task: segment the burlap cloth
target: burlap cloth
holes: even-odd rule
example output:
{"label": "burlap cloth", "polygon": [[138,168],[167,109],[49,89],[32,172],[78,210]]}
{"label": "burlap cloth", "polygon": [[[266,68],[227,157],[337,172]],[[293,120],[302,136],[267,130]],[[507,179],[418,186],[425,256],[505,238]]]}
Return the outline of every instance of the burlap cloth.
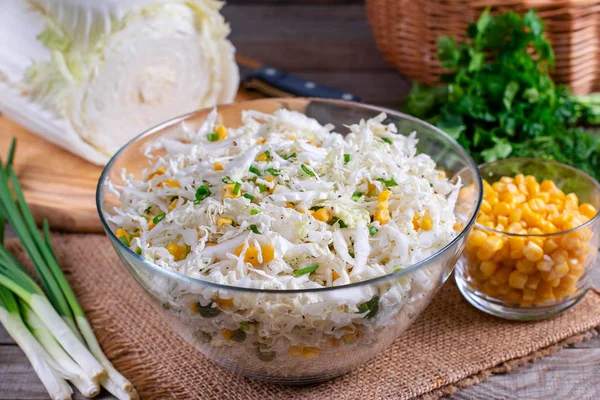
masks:
{"label": "burlap cloth", "polygon": [[[86,312],[106,353],[118,369],[133,382],[143,399],[167,398],[186,399],[287,399],[406,399],[417,396],[436,398],[481,381],[491,374],[505,372],[516,366],[595,335],[595,327],[600,326],[600,295],[592,290],[576,308],[556,318],[546,321],[525,323],[509,322],[489,316],[473,308],[461,296],[452,279],[447,282],[430,305],[409,330],[382,354],[350,374],[322,384],[303,387],[289,387],[263,383],[237,376],[214,365],[170,328],[156,311],[149,298],[128,274],[105,237],[98,235],[57,235],[54,244],[57,256]],[[22,262],[28,258],[14,240],[8,246]]]}

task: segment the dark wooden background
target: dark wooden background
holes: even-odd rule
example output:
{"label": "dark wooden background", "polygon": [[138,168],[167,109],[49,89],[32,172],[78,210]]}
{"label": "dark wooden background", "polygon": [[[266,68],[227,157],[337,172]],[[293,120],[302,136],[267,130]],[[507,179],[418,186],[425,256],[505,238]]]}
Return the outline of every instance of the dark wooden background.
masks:
{"label": "dark wooden background", "polygon": [[[365,17],[363,2],[356,0],[266,0],[252,1],[234,0],[224,7],[223,13],[232,27],[231,39],[239,53],[280,69],[356,94],[368,103],[394,108],[401,103],[409,91],[410,83],[387,65],[377,50]],[[484,382],[452,395],[451,399],[600,399],[600,338],[590,341],[516,369],[508,374],[494,376]],[[45,399],[47,395],[23,354],[0,326],[0,399]],[[594,274],[595,284],[600,284],[599,271]],[[105,395],[98,398],[111,398]]]}

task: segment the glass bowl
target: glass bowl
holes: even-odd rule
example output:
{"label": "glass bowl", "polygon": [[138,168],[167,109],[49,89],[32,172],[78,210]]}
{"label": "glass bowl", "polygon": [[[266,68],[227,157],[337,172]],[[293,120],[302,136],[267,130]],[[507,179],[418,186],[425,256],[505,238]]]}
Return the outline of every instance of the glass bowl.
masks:
{"label": "glass bowl", "polygon": [[[490,190],[485,188],[481,214],[467,240],[467,245],[456,268],[455,277],[458,287],[466,299],[478,309],[499,317],[516,320],[530,320],[550,318],[574,306],[582,299],[589,287],[589,273],[594,264],[599,244],[597,211],[600,207],[600,186],[591,176],[570,166],[547,160],[531,159],[508,159],[480,165],[480,171],[483,179],[493,185],[503,185],[502,177],[514,177],[519,174],[533,176],[542,185],[527,184],[519,180],[532,194],[534,190],[543,202],[537,212],[542,218],[538,221],[530,213],[527,227],[519,228],[520,221],[513,225],[519,213],[524,216],[523,209],[513,216],[495,200],[490,200]],[[570,193],[575,193],[580,204],[588,203],[596,209],[588,209],[587,221],[568,220],[579,213],[572,208],[554,208]],[[493,223],[486,221],[488,226],[483,225],[483,210],[506,217],[506,224],[492,228]],[[563,193],[558,192],[552,185],[544,180],[551,180]],[[529,199],[526,206],[537,207]],[[526,203],[518,202],[514,210]],[[542,228],[532,233],[533,226]],[[499,202],[506,200],[500,197]]]}
{"label": "glass bowl", "polygon": [[[323,123],[334,123],[337,132],[346,133],[344,126],[386,112],[388,116],[386,123],[396,123],[399,132],[406,134],[416,131],[419,140],[418,151],[431,155],[441,170],[452,180],[460,179],[470,195],[461,197],[455,210],[461,223],[456,237],[441,250],[419,263],[385,276],[349,285],[302,290],[265,290],[228,286],[187,277],[149,262],[125,246],[114,234],[117,228],[107,221],[105,213],[111,211],[119,202],[115,193],[107,189],[105,183],[123,184],[122,169],[139,176],[148,165],[144,152],[156,139],[179,134],[182,121],[195,130],[201,125],[211,110],[202,110],[173,119],[145,132],[123,147],[104,168],[97,189],[97,205],[101,220],[112,245],[129,272],[149,294],[167,323],[186,340],[216,364],[249,377],[286,384],[303,384],[323,381],[345,373],[377,355],[404,332],[430,302],[436,291],[449,276],[464,246],[467,232],[474,222],[482,197],[481,178],[476,164],[458,143],[440,130],[424,122],[398,112],[356,103],[329,100],[298,99],[266,99],[219,106],[217,122],[227,127],[241,126],[242,110],[256,110],[268,113],[284,108],[302,113]],[[341,326],[337,321],[341,312],[350,315],[352,323]],[[272,340],[274,330],[278,333],[277,340]],[[356,310],[369,309],[367,315]]]}

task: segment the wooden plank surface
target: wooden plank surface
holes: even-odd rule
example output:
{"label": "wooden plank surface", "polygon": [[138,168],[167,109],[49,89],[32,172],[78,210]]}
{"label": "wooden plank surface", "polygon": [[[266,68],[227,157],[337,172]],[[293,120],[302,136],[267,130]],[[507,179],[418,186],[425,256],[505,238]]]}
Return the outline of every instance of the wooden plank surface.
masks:
{"label": "wooden plank surface", "polygon": [[[299,1],[272,0],[248,1],[236,0],[234,5],[227,5],[223,11],[233,30],[231,37],[239,53],[318,82],[329,84],[361,96],[365,102],[391,107],[395,107],[407,95],[409,83],[387,66],[375,48],[364,14],[363,7],[358,0],[310,0],[307,5],[288,5]],[[488,380],[449,396],[453,400],[482,399],[600,399],[600,336],[589,341],[558,352],[553,355],[518,368],[506,374],[493,376]],[[47,399],[42,386],[23,354],[0,326],[0,399]],[[600,269],[593,273],[593,282],[600,287]],[[104,393],[98,399],[112,398]]]}

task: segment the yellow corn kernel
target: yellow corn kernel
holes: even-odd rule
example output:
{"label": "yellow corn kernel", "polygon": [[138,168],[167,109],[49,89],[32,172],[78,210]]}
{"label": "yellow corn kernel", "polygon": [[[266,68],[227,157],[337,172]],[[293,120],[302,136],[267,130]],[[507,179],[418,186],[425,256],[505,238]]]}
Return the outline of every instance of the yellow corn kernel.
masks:
{"label": "yellow corn kernel", "polygon": [[531,176],[527,176],[525,179],[525,185],[526,185],[529,196],[533,196],[539,193],[540,191],[540,185],[535,179],[535,177]]}
{"label": "yellow corn kernel", "polygon": [[484,243],[487,238],[487,237],[486,233],[480,230],[479,230],[474,229],[469,235],[467,240],[467,244],[471,247],[475,248],[476,247],[480,247]]}
{"label": "yellow corn kernel", "polygon": [[230,341],[233,334],[236,331],[224,328],[221,331],[222,336],[227,340]]}
{"label": "yellow corn kernel", "polygon": [[499,250],[503,247],[504,243],[504,241],[500,237],[492,235],[493,236],[488,236],[483,245],[483,247],[489,248],[491,251],[495,252]]}
{"label": "yellow corn kernel", "polygon": [[390,190],[386,190],[379,193],[378,198],[378,202],[381,203],[388,201],[390,198],[392,193]]}
{"label": "yellow corn kernel", "polygon": [[510,273],[508,281],[509,285],[513,288],[518,289],[523,289],[528,279],[528,276],[516,270],[515,270]]}
{"label": "yellow corn kernel", "polygon": [[495,273],[491,276],[490,280],[490,284],[491,283],[498,286],[504,284],[508,283],[508,278],[512,270],[512,269],[507,267],[504,267],[497,269]]}
{"label": "yellow corn kernel", "polygon": [[529,276],[525,286],[526,288],[535,290],[538,286],[541,281],[541,280],[540,276],[536,274],[537,275],[533,275]]}
{"label": "yellow corn kernel", "polygon": [[511,289],[510,286],[506,283],[498,285],[497,286],[497,291],[499,295],[505,295],[510,292]]}
{"label": "yellow corn kernel", "polygon": [[164,181],[159,183],[157,186],[161,187],[165,186],[175,188],[179,188],[181,187],[178,181],[176,180],[171,179],[167,179]]}
{"label": "yellow corn kernel", "polygon": [[228,133],[226,128],[224,126],[220,125],[216,127],[215,132],[216,132],[218,136],[218,140],[222,140],[226,138]]}
{"label": "yellow corn kernel", "polygon": [[520,259],[524,257],[523,250],[521,249],[517,249],[519,250],[511,250],[509,254],[511,259],[516,260]]}
{"label": "yellow corn kernel", "polygon": [[178,199],[176,198],[172,200],[168,207],[168,211],[170,212],[174,210],[178,204]]}
{"label": "yellow corn kernel", "polygon": [[420,224],[420,228],[426,231],[430,231],[433,227],[433,221],[430,215],[429,210],[425,210],[425,214],[421,219]]}
{"label": "yellow corn kernel", "polygon": [[561,278],[565,276],[569,273],[570,269],[568,264],[566,263],[562,263],[554,265],[553,269],[555,274],[557,278]]}
{"label": "yellow corn kernel", "polygon": [[514,250],[522,250],[525,246],[525,237],[515,236],[513,237],[509,237],[508,241],[511,251]]}
{"label": "yellow corn kernel", "polygon": [[514,183],[518,185],[520,184],[524,184],[525,182],[525,176],[522,174],[517,174],[514,179]]}
{"label": "yellow corn kernel", "polygon": [[547,283],[548,282],[540,282],[537,289],[537,293],[536,302],[542,302],[555,299],[554,298],[552,287],[552,286]]}
{"label": "yellow corn kernel", "polygon": [[116,237],[120,239],[125,238],[129,241],[130,241],[130,236],[126,230],[122,228],[119,228],[115,233]]}
{"label": "yellow corn kernel", "polygon": [[521,290],[511,289],[504,297],[506,301],[513,303],[515,303],[519,302],[522,296],[522,292]]}
{"label": "yellow corn kernel", "polygon": [[302,346],[290,346],[289,350],[288,352],[290,356],[298,356],[302,354],[303,348]]}
{"label": "yellow corn kernel", "polygon": [[523,228],[519,222],[514,222],[509,225],[508,226],[506,232],[514,234],[517,234],[521,232]]}
{"label": "yellow corn kernel", "polygon": [[533,302],[536,297],[537,294],[535,290],[527,288],[524,288],[523,291],[522,300],[525,302]]}
{"label": "yellow corn kernel", "polygon": [[332,270],[332,281],[338,280],[337,279],[341,276],[334,270]]}
{"label": "yellow corn kernel", "polygon": [[230,218],[225,217],[221,217],[217,219],[217,227],[220,227],[224,225],[231,225],[233,224],[233,220]]}
{"label": "yellow corn kernel", "polygon": [[492,187],[496,192],[501,193],[506,191],[506,183],[499,181],[498,182],[494,182],[492,185]]}
{"label": "yellow corn kernel", "polygon": [[479,269],[483,274],[486,278],[491,276],[495,273],[497,269],[497,265],[495,262],[489,261],[483,261],[480,265]]}
{"label": "yellow corn kernel", "polygon": [[494,206],[493,209],[493,213],[497,216],[501,215],[504,216],[509,216],[512,209],[508,203],[504,202],[500,202]]}
{"label": "yellow corn kernel", "polygon": [[289,137],[290,141],[291,139],[292,141],[297,139],[297,137],[293,135]]}
{"label": "yellow corn kernel", "polygon": [[542,271],[546,272],[550,271],[555,264],[554,261],[546,259],[541,259],[535,263],[536,268],[540,271]]}
{"label": "yellow corn kernel", "polygon": [[543,249],[544,253],[549,254],[551,253],[558,248],[558,245],[554,239],[548,239],[544,242]]}
{"label": "yellow corn kernel", "polygon": [[536,272],[536,264],[533,262],[525,258],[526,259],[519,259],[516,263],[516,269],[520,272],[528,275],[533,273]]}
{"label": "yellow corn kernel", "polygon": [[557,188],[553,181],[549,180],[545,180],[541,183],[540,190],[544,192],[551,192],[557,189]]}
{"label": "yellow corn kernel", "polygon": [[550,256],[555,263],[560,263],[569,261],[568,260],[568,253],[566,250],[562,249],[556,249]]}
{"label": "yellow corn kernel", "polygon": [[217,298],[216,301],[217,304],[222,307],[231,307],[233,304],[233,298],[227,298],[225,299]]}
{"label": "yellow corn kernel", "polygon": [[263,246],[262,247],[261,251],[262,253],[263,263],[267,263],[273,261],[275,257],[274,249],[274,245],[268,244]]}
{"label": "yellow corn kernel", "polygon": [[542,248],[536,244],[530,241],[523,249],[523,252],[525,256],[528,260],[533,261],[533,262],[538,261],[543,257],[544,253]]}
{"label": "yellow corn kernel", "polygon": [[[255,267],[259,264],[258,259],[258,250],[257,248],[253,246],[249,246],[246,250],[244,258],[244,262],[245,262],[249,263]],[[234,250],[234,254],[239,257],[240,256],[242,251],[243,251],[244,243],[239,246]]]}
{"label": "yellow corn kernel", "polygon": [[170,243],[166,248],[168,252],[172,255],[173,255],[175,261],[179,261],[185,259],[188,253],[187,248],[185,245],[179,245],[174,243]]}
{"label": "yellow corn kernel", "polygon": [[262,144],[266,143],[266,139],[264,138],[260,138],[262,139],[258,139],[256,143],[258,144]]}
{"label": "yellow corn kernel", "polygon": [[579,206],[579,212],[587,218],[590,219],[594,217],[597,213],[597,211],[595,207],[590,204],[586,203],[584,203]]}
{"label": "yellow corn kernel", "polygon": [[509,225],[508,218],[507,216],[497,216],[496,220],[497,220],[498,225],[507,226]]}
{"label": "yellow corn kernel", "polygon": [[267,155],[264,153],[260,153],[257,157],[257,161],[262,162],[267,161],[268,159]]}
{"label": "yellow corn kernel", "polygon": [[316,347],[304,347],[302,351],[301,357],[307,359],[318,357],[320,353],[320,349]]}
{"label": "yellow corn kernel", "polygon": [[332,216],[330,212],[325,208],[320,208],[319,210],[313,211],[310,212],[313,217],[318,220],[322,222],[327,222],[331,220]]}
{"label": "yellow corn kernel", "polygon": [[480,211],[481,213],[488,214],[492,212],[492,208],[488,201],[484,199],[481,204]]}
{"label": "yellow corn kernel", "polygon": [[222,163],[219,161],[215,162],[214,162],[213,166],[216,171],[220,171],[224,170]]}
{"label": "yellow corn kernel", "polygon": [[368,184],[368,194],[374,193],[377,189],[377,186],[369,181]]}
{"label": "yellow corn kernel", "polygon": [[241,196],[241,191],[240,189],[236,195],[234,191],[235,184],[224,184],[222,188],[222,197],[223,199],[232,198],[237,198]]}
{"label": "yellow corn kernel", "polygon": [[485,282],[482,287],[484,293],[492,297],[496,297],[498,296],[498,292],[497,287],[493,285],[488,281],[489,282]]}
{"label": "yellow corn kernel", "polygon": [[383,209],[385,210],[377,210],[374,216],[374,220],[380,222],[382,225],[387,223],[390,219],[390,213],[388,209]]}
{"label": "yellow corn kernel", "polygon": [[188,304],[190,311],[194,313],[198,313],[197,302],[189,302]]}
{"label": "yellow corn kernel", "polygon": [[490,260],[494,256],[495,252],[485,245],[480,247],[477,251],[476,255],[479,260],[484,261]]}
{"label": "yellow corn kernel", "polygon": [[150,180],[156,176],[158,176],[162,175],[167,171],[167,167],[165,166],[160,166],[157,170],[150,174],[147,179]]}
{"label": "yellow corn kernel", "polygon": [[578,283],[579,279],[577,276],[570,274],[569,274],[561,278],[561,283],[560,285],[564,287],[569,287],[574,286]]}
{"label": "yellow corn kernel", "polygon": [[337,338],[333,337],[335,338],[331,338],[331,343],[333,347],[339,347],[341,345],[341,341]]}
{"label": "yellow corn kernel", "polygon": [[556,279],[556,275],[553,269],[549,270],[551,271],[541,271],[539,272],[540,276],[543,281],[548,283]]}

